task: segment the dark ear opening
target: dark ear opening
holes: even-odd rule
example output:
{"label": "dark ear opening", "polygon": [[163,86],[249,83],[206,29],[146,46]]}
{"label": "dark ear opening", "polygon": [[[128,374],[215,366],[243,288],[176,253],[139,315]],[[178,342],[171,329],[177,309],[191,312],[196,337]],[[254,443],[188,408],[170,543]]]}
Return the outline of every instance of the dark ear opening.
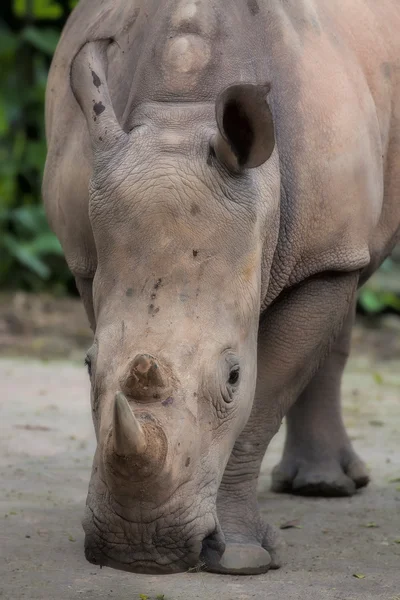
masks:
{"label": "dark ear opening", "polygon": [[224,108],[223,119],[223,129],[227,138],[230,142],[230,144],[238,159],[239,166],[243,166],[248,160],[254,140],[254,135],[253,126],[242,106],[234,99],[228,101]]}
{"label": "dark ear opening", "polygon": [[219,132],[215,144],[215,150],[217,157],[229,167],[242,169],[260,166],[271,156],[275,143],[272,115],[268,105],[266,97],[270,89],[270,85],[238,84],[227,88],[220,93],[216,102],[216,118]]}

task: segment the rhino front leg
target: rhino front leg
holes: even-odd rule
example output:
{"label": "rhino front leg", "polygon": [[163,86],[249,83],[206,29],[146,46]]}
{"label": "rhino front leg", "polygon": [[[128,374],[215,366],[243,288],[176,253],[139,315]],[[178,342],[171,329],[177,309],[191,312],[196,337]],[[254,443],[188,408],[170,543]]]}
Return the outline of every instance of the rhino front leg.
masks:
{"label": "rhino front leg", "polygon": [[340,331],[354,298],[358,280],[358,273],[326,275],[308,280],[286,294],[266,312],[260,324],[258,348],[258,372],[257,387],[251,415],[231,454],[219,490],[217,502],[218,516],[225,536],[226,550],[221,558],[209,556],[206,560],[208,569],[213,571],[243,574],[261,573],[280,566],[282,543],[277,532],[263,521],[257,502],[257,484],[261,463],[269,443],[279,428],[283,417],[310,380]]}
{"label": "rhino front leg", "polygon": [[355,493],[356,489],[367,485],[369,481],[368,473],[364,464],[354,451],[344,426],[341,413],[341,380],[348,356],[351,342],[351,333],[355,312],[355,301],[341,331],[327,358],[287,414],[287,436],[282,460],[273,470],[272,491],[304,495],[325,496],[349,496]]}

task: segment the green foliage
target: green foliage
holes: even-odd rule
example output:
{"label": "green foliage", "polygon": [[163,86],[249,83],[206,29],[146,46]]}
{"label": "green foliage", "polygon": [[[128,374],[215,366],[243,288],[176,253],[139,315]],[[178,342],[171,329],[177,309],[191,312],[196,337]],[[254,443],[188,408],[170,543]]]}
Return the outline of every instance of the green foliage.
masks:
{"label": "green foliage", "polygon": [[400,311],[400,298],[393,293],[382,290],[375,290],[367,288],[361,290],[359,294],[359,305],[369,314],[375,314],[383,312],[386,308],[391,308],[396,311]]}
{"label": "green foliage", "polygon": [[56,1],[50,0],[14,0],[14,11],[16,15],[21,18],[29,18],[32,12],[36,19],[57,19],[61,17],[63,13],[63,9]]}
{"label": "green foliage", "polygon": [[[37,20],[49,19],[53,20],[62,18],[65,12],[65,3],[59,2],[56,0],[13,0],[13,4],[14,14],[21,19],[28,19],[32,16]],[[68,7],[71,11],[77,4],[79,0],[70,0],[67,4]]]}
{"label": "green foliage", "polygon": [[62,293],[71,287],[72,279],[66,265],[59,242],[49,229],[41,202],[41,183],[46,152],[44,121],[44,99],[46,82],[50,61],[56,47],[66,14],[62,4],[51,0],[13,0],[13,11],[8,24],[0,19],[0,244],[0,288],[10,287],[36,291],[46,289]]}
{"label": "green foliage", "polygon": [[370,315],[376,315],[388,309],[400,313],[400,262],[389,258],[382,265],[380,269],[367,283],[360,291],[358,299],[359,305],[364,312]]}

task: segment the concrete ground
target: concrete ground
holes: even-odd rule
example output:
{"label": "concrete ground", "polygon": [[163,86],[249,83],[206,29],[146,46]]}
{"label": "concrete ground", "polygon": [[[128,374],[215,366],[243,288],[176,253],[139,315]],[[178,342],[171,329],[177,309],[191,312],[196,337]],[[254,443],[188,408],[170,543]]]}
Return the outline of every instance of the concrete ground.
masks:
{"label": "concrete ground", "polygon": [[351,360],[345,379],[345,420],[356,448],[370,466],[373,482],[365,491],[350,499],[308,499],[274,495],[269,490],[271,468],[280,456],[284,433],[283,429],[274,440],[266,458],[260,483],[260,502],[264,516],[277,526],[297,519],[297,527],[283,529],[282,533],[287,542],[286,562],[282,569],[258,576],[238,577],[193,573],[164,576],[136,575],[93,566],[86,562],[83,553],[83,533],[80,523],[83,512],[94,444],[89,405],[88,379],[83,367],[66,362],[38,362],[22,359],[1,359],[0,367],[0,597],[12,600],[67,600],[82,598],[130,600],[163,598],[167,600],[245,600],[254,598],[280,600],[366,600],[371,599],[400,600],[400,360],[379,360],[365,352],[358,352]]}

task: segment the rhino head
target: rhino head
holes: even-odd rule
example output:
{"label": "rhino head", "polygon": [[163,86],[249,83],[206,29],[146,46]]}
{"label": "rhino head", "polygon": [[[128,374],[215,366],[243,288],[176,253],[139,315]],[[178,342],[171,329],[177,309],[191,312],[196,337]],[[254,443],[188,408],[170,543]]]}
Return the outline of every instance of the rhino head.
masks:
{"label": "rhino head", "polygon": [[224,553],[224,540],[216,510],[216,494],[232,449],[251,412],[256,380],[257,335],[261,300],[266,290],[279,227],[279,178],[271,113],[266,100],[268,85],[234,84],[220,92],[215,103],[141,102],[124,119],[123,128],[116,117],[107,83],[107,41],[86,44],[72,63],[71,86],[87,121],[93,152],[93,168],[89,198],[89,215],[97,252],[97,269],[93,283],[93,309],[95,317],[95,341],[87,356],[91,379],[93,418],[97,441],[84,521],[86,557],[90,562],[136,572],[165,573],[185,570],[206,559],[210,552]]}

